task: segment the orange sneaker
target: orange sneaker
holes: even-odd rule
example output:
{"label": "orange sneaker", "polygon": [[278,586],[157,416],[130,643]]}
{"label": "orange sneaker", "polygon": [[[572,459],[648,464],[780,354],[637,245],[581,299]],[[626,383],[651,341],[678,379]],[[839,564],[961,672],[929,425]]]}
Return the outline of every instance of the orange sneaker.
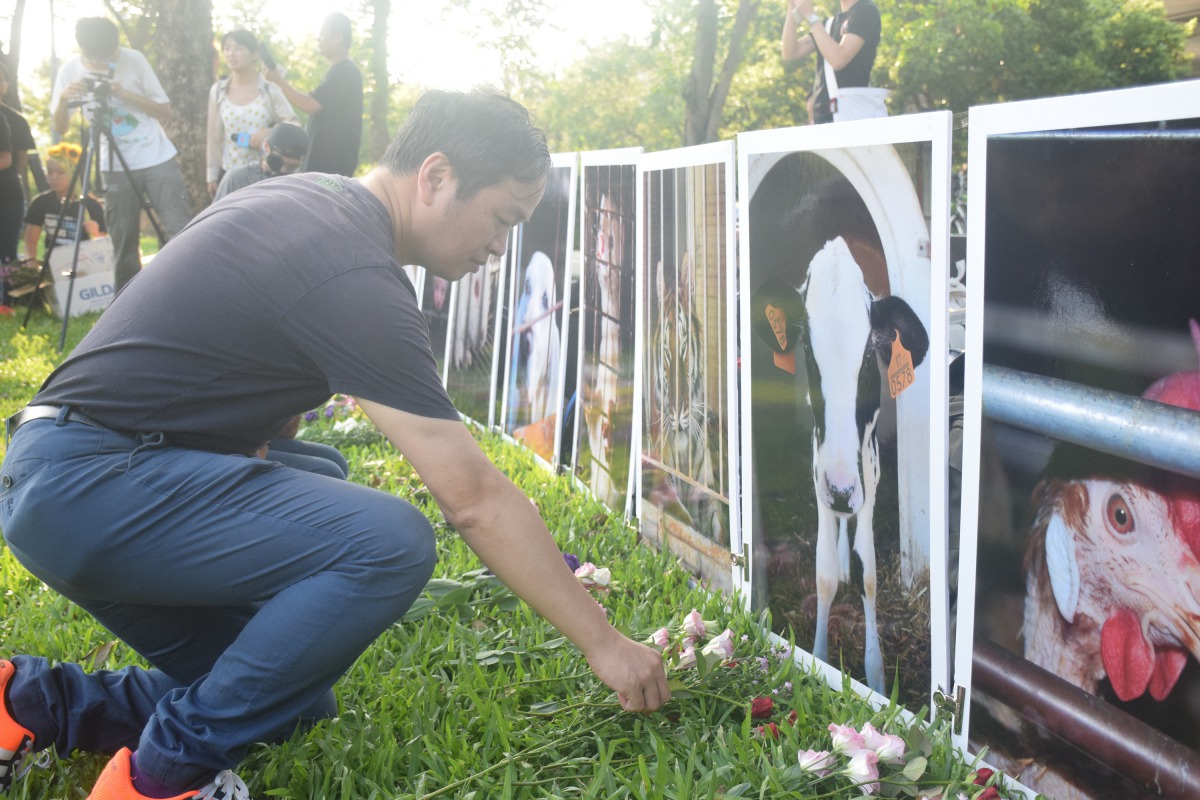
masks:
{"label": "orange sneaker", "polygon": [[[127,748],[122,748],[105,767],[88,797],[87,800],[151,800],[140,793],[134,788],[131,773],[131,751]],[[162,800],[250,800],[247,786],[231,771],[222,771],[211,784],[202,790],[190,791]]]}
{"label": "orange sneaker", "polygon": [[24,774],[24,770],[20,769],[21,763],[31,750],[34,738],[33,733],[16,722],[8,702],[8,686],[16,670],[14,665],[9,660],[0,660],[0,793],[4,793],[12,784],[14,780]]}

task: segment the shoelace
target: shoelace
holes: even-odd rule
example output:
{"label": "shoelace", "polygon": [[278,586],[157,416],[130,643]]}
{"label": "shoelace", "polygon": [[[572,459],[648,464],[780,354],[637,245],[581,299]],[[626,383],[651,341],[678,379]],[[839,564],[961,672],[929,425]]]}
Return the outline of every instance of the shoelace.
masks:
{"label": "shoelace", "polygon": [[20,779],[35,766],[41,768],[45,768],[49,766],[52,752],[48,749],[43,751],[35,758],[29,758],[19,759],[20,762],[18,767],[14,772],[13,779]]}
{"label": "shoelace", "polygon": [[205,789],[202,793],[195,796],[195,800],[250,800],[249,790],[244,782],[232,771],[227,770],[218,774],[211,785]]}

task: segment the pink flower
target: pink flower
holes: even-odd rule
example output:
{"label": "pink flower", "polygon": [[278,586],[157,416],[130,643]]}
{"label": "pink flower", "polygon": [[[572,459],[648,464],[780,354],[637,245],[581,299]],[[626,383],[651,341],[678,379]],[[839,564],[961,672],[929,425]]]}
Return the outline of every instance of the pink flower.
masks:
{"label": "pink flower", "polygon": [[696,661],[696,656],[693,645],[688,644],[680,655],[676,665],[677,668],[682,669],[689,668],[695,665]]}
{"label": "pink flower", "polygon": [[832,735],[832,748],[835,753],[845,754],[849,755],[865,748],[862,736],[852,727],[832,723],[827,727]]}
{"label": "pink flower", "polygon": [[731,630],[727,628],[719,635],[710,640],[701,651],[707,655],[718,655],[724,659],[732,657],[734,648],[732,638],[733,635]]}
{"label": "pink flower", "polygon": [[875,752],[880,761],[890,763],[902,763],[904,753],[906,749],[906,744],[900,736],[885,734],[875,729],[871,724],[867,722],[863,727],[861,733],[865,748]]}
{"label": "pink flower", "polygon": [[707,634],[706,622],[695,608],[684,619],[683,626],[684,632],[690,637],[694,639],[705,639]]}
{"label": "pink flower", "polygon": [[824,777],[828,775],[834,764],[833,755],[828,751],[803,750],[798,752],[799,764],[802,770],[815,773],[820,777]]}
{"label": "pink flower", "polygon": [[765,719],[771,716],[774,704],[772,699],[768,697],[760,697],[753,698],[751,705],[751,717],[754,719]]}
{"label": "pink flower", "polygon": [[653,633],[648,640],[649,643],[657,647],[664,649],[670,644],[670,633],[666,627],[663,627]]}
{"label": "pink flower", "polygon": [[765,725],[756,727],[756,733],[761,737],[765,738],[768,736],[773,739],[778,739],[779,735],[779,730],[774,722],[769,722]]}
{"label": "pink flower", "polygon": [[844,770],[845,774],[854,780],[865,793],[869,795],[877,794],[880,787],[879,783],[878,758],[872,750],[861,749],[853,754]]}
{"label": "pink flower", "polygon": [[583,562],[574,572],[576,577],[582,580],[591,577],[596,571],[595,565],[591,562]]}

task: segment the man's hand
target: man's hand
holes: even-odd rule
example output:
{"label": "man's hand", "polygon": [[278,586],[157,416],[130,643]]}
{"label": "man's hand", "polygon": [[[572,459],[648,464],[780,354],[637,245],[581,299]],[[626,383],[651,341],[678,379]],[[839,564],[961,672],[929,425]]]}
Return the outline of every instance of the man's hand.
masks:
{"label": "man's hand", "polygon": [[587,654],[589,664],[598,678],[617,693],[623,710],[633,712],[651,712],[659,709],[671,698],[670,690],[668,686],[662,656],[657,650],[618,635],[607,645]]}
{"label": "man's hand", "polygon": [[796,0],[793,6],[796,10],[802,20],[806,20],[814,11],[814,5],[813,0]]}

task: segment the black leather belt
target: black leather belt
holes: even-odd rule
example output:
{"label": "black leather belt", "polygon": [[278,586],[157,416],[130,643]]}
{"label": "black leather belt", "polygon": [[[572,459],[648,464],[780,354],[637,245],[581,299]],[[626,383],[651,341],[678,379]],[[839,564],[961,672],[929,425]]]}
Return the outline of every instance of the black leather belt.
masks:
{"label": "black leather belt", "polygon": [[[25,424],[33,420],[48,419],[57,419],[63,411],[62,407],[50,405],[30,405],[5,420],[6,436],[10,438]],[[73,408],[67,410],[64,420],[78,422],[94,427],[103,428],[101,424]]]}

